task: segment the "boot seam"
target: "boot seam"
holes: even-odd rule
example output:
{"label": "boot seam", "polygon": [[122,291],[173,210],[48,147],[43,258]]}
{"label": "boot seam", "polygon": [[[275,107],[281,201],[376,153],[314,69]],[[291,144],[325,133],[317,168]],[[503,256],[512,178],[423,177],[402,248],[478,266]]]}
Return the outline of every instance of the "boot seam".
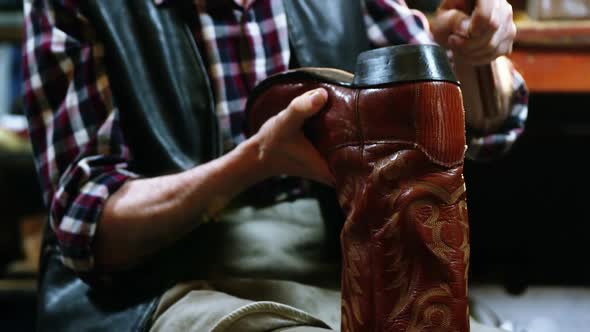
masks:
{"label": "boot seam", "polygon": [[431,162],[443,167],[450,168],[456,167],[462,165],[464,162],[463,158],[453,161],[449,162],[445,162],[436,158],[430,154],[426,148],[420,144],[415,142],[400,140],[369,140],[364,142],[364,144],[360,142],[352,142],[339,144],[331,148],[327,152],[328,156],[342,149],[350,147],[358,147],[362,149],[363,152],[366,145],[378,145],[399,144],[403,144],[408,145],[408,148],[418,150],[424,154],[427,158]]}

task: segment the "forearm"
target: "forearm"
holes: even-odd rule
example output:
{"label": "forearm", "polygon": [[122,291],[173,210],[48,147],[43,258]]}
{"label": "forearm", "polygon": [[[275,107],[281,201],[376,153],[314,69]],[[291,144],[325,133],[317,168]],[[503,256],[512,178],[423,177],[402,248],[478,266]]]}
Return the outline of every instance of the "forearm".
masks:
{"label": "forearm", "polygon": [[178,174],[129,181],[106,201],[98,227],[95,248],[96,267],[107,271],[129,267],[138,263],[146,256],[172,243],[198,226],[202,216],[216,213],[237,194],[253,184],[263,179],[264,172],[260,172],[255,145],[245,143],[223,157]]}
{"label": "forearm", "polygon": [[174,242],[197,227],[202,216],[214,214],[238,194],[254,184],[272,176],[283,174],[303,177],[325,183],[333,183],[334,181],[326,163],[303,134],[301,128],[305,120],[319,111],[327,101],[327,92],[321,88],[307,93],[293,100],[287,108],[267,121],[258,132],[231,152],[218,159],[178,174],[127,182],[116,192],[107,199],[101,217],[94,249],[96,264],[99,269],[110,271],[132,266],[148,255]]}

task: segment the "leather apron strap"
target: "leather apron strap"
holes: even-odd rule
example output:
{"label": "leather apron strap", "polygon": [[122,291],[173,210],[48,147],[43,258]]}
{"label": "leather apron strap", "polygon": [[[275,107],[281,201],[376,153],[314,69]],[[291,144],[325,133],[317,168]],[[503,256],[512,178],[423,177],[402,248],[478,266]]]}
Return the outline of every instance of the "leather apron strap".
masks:
{"label": "leather apron strap", "polygon": [[160,174],[164,172],[187,169],[220,156],[220,143],[211,87],[203,60],[197,49],[189,20],[194,16],[192,8],[187,11],[184,7],[191,2],[180,1],[169,7],[157,7],[152,0],[138,0],[116,1],[90,0],[86,2],[85,13],[94,26],[101,42],[105,45],[106,63],[114,96],[119,107],[122,125],[134,158],[133,170],[146,174]]}
{"label": "leather apron strap", "polygon": [[289,36],[293,54],[297,59],[297,63],[302,67],[331,67],[353,72],[355,68],[357,55],[368,50],[370,46],[362,13],[361,1],[339,0],[322,1],[310,0],[283,0],[288,22]]}

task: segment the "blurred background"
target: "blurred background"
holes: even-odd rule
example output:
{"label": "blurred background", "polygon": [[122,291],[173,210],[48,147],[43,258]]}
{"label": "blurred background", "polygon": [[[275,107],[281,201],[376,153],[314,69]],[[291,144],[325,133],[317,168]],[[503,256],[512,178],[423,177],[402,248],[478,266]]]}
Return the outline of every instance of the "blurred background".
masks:
{"label": "blurred background", "polygon": [[[531,92],[529,118],[524,136],[506,157],[489,163],[467,162],[465,172],[467,182],[472,241],[471,294],[480,304],[493,310],[506,329],[513,331],[540,331],[538,327],[560,326],[556,331],[590,331],[590,268],[587,263],[590,252],[590,213],[587,190],[590,186],[589,167],[586,156],[590,142],[590,0],[515,0],[511,2],[515,10],[518,33],[514,51],[511,58],[524,77]],[[21,87],[22,0],[0,0],[0,327],[6,331],[34,331],[36,277],[40,229],[46,218],[30,154],[26,124],[22,114]],[[438,0],[406,0],[410,6],[430,13],[438,6]]]}
{"label": "blurred background", "polygon": [[0,0],[0,313],[0,329],[7,331],[34,331],[36,290],[35,276],[36,276],[40,229],[44,220],[42,200],[34,169],[27,137],[27,125],[22,113],[22,70],[21,49],[23,26],[22,0]]}

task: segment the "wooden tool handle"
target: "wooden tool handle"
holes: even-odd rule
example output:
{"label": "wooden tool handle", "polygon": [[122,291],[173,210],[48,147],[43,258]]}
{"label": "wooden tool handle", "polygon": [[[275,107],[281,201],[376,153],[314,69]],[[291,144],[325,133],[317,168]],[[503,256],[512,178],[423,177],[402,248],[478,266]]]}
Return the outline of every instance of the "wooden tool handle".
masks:
{"label": "wooden tool handle", "polygon": [[[500,96],[496,87],[493,68],[491,64],[487,64],[485,65],[477,66],[476,70],[477,80],[479,87],[479,91],[482,103],[483,112],[486,117],[494,117],[498,111],[498,108],[500,104],[499,98]],[[465,0],[465,7],[468,13],[472,13],[475,8],[477,0]],[[479,0],[484,1],[486,0]]]}

